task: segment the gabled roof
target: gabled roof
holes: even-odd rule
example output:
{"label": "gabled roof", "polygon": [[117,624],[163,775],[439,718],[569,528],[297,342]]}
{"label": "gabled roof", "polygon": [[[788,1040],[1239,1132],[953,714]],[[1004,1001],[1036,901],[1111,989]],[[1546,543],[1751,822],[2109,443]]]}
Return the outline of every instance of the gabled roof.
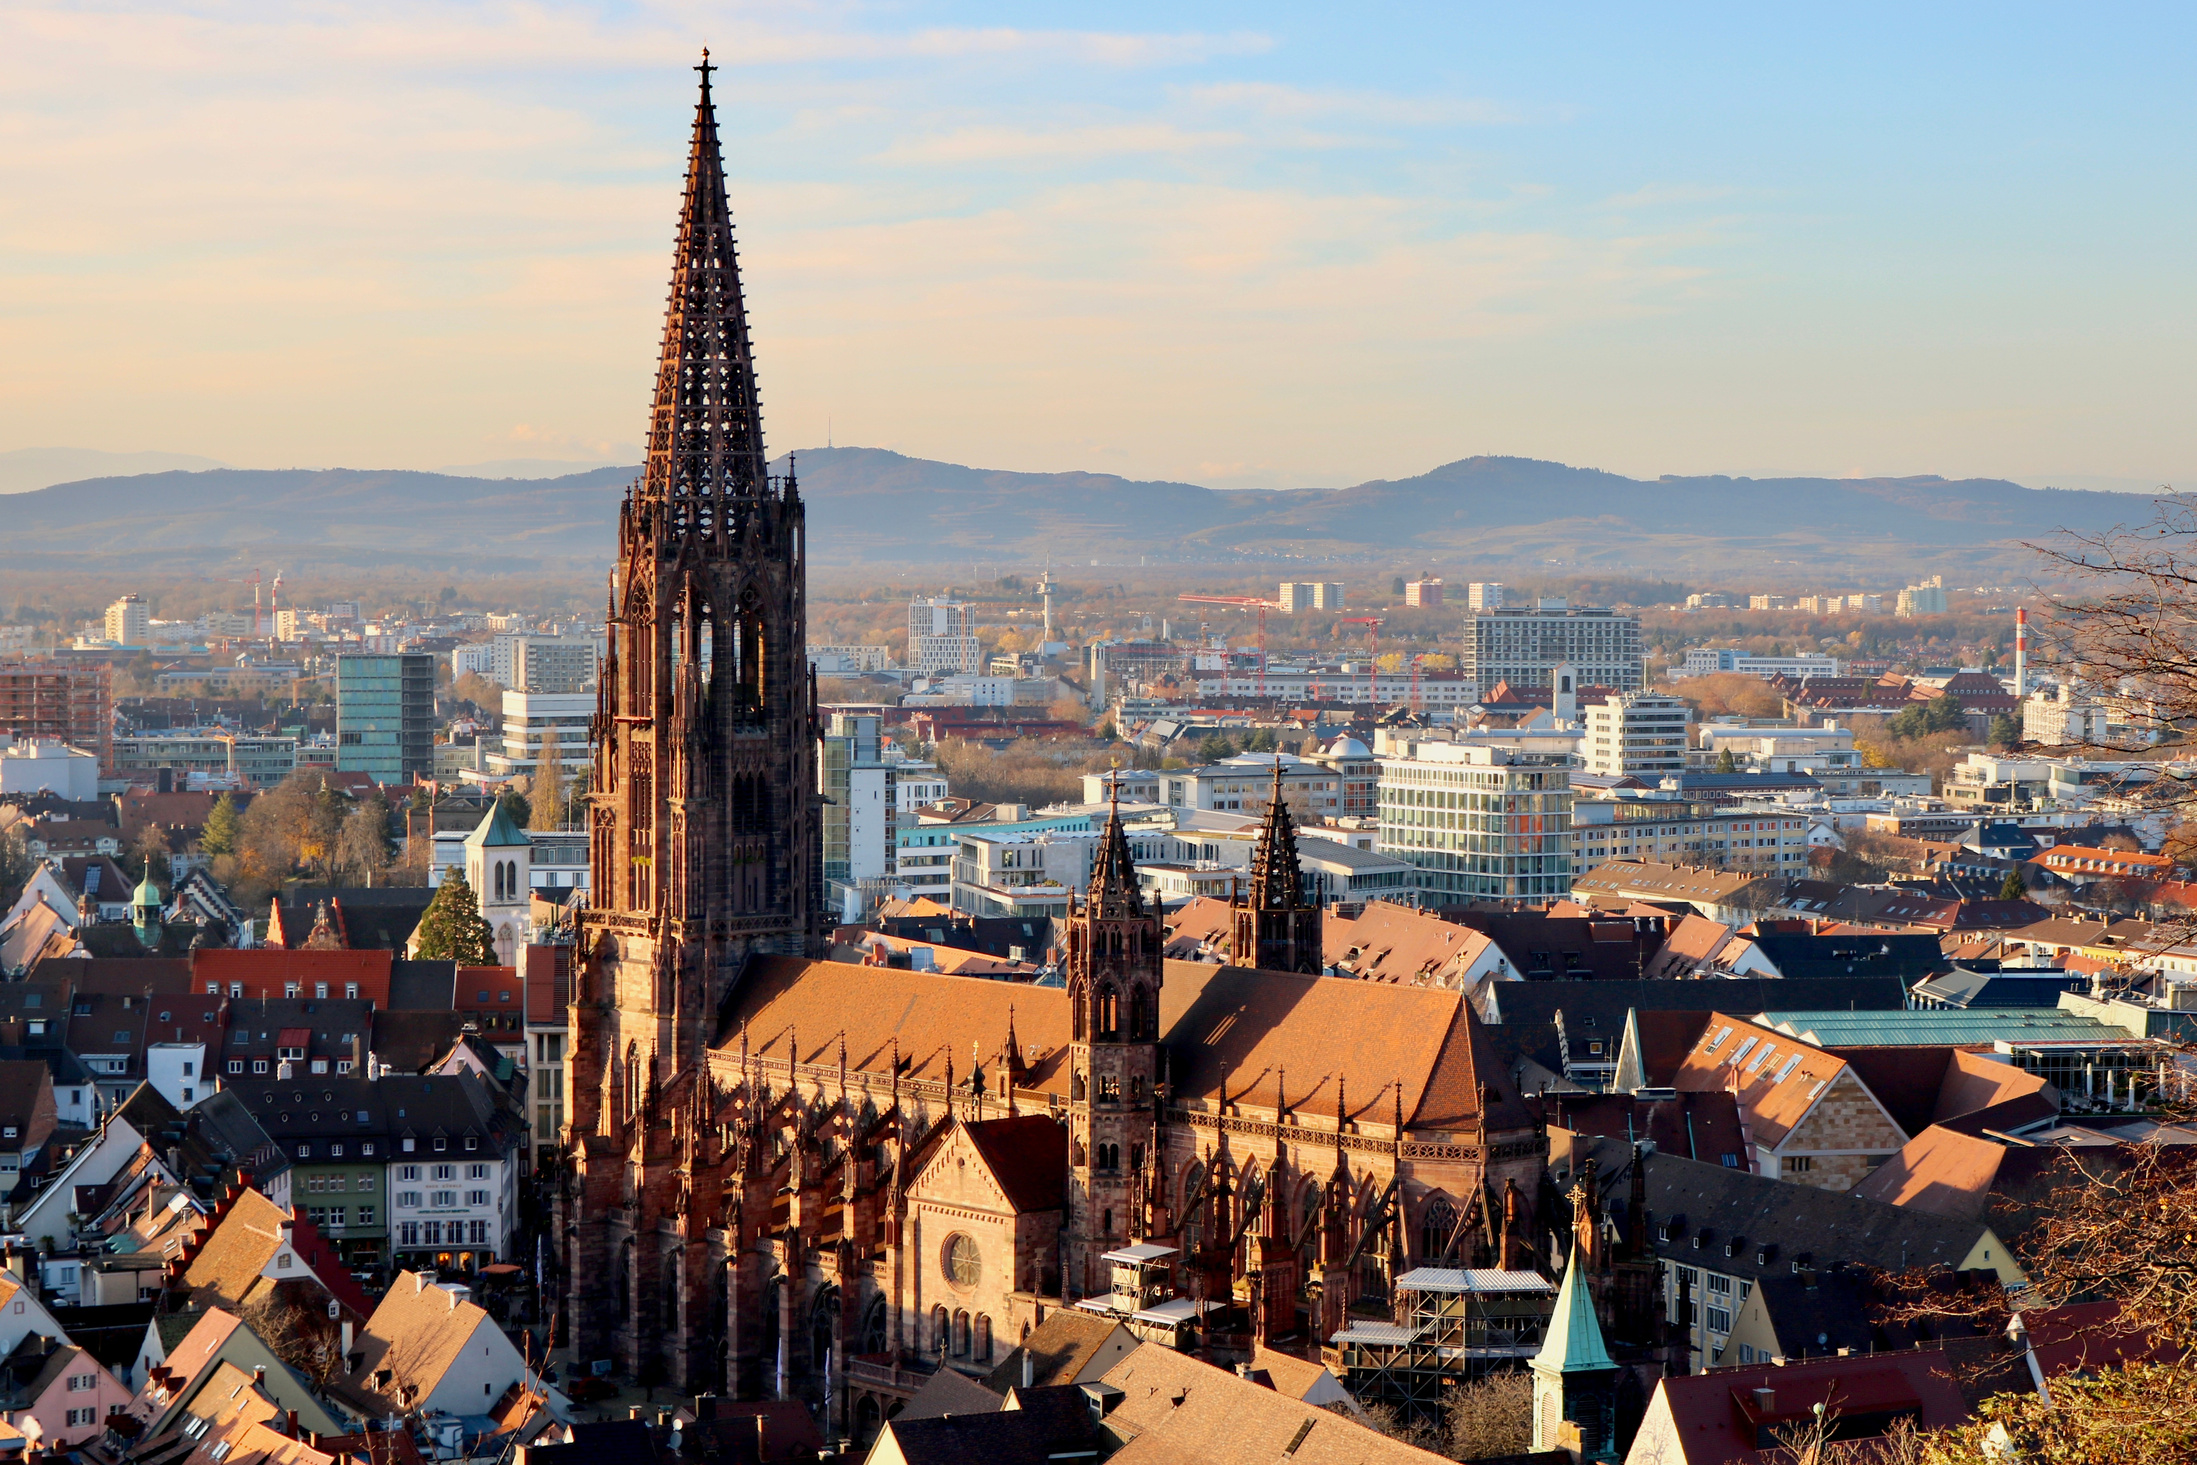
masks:
{"label": "gabled roof", "polygon": [[485,1311],[448,1288],[437,1286],[420,1273],[405,1270],[396,1277],[360,1333],[356,1346],[363,1359],[350,1381],[403,1408],[417,1407],[432,1394],[480,1328],[496,1329]]}
{"label": "gabled roof", "polygon": [[1059,1210],[1064,1204],[1067,1149],[1067,1128],[1046,1114],[963,1123],[961,1127],[1017,1212],[1026,1213]]}
{"label": "gabled roof", "polygon": [[1242,1461],[1287,1461],[1291,1465],[1426,1465],[1439,1458],[1326,1408],[1310,1404],[1160,1345],[1144,1343],[1107,1373],[1103,1382],[1122,1391],[1108,1427],[1130,1439],[1111,1459],[1112,1465],[1203,1465]]}
{"label": "gabled roof", "polygon": [[1123,1352],[1135,1349],[1137,1342],[1124,1325],[1116,1319],[1069,1308],[1055,1310],[983,1380],[984,1387],[1002,1395],[1021,1384],[1024,1352],[1031,1356],[1033,1384],[1042,1386],[1082,1382],[1086,1370],[1111,1343],[1119,1343]]}
{"label": "gabled roof", "polygon": [[[245,1189],[223,1211],[210,1218],[211,1226],[197,1238],[183,1273],[183,1284],[194,1292],[232,1307],[242,1306],[279,1280],[312,1281],[356,1314],[364,1316],[371,1307],[335,1251],[305,1218],[294,1218],[255,1189]],[[297,1263],[297,1271],[270,1271],[286,1247]]]}
{"label": "gabled roof", "polygon": [[[1990,1233],[1984,1225],[1884,1203],[1848,1192],[1832,1192],[1660,1152],[1645,1157],[1650,1244],[1665,1261],[1692,1266],[1710,1264],[1718,1271],[1749,1279],[1790,1271],[1795,1262],[1822,1268],[1838,1262],[1896,1273],[1933,1266],[1959,1267]],[[1607,1204],[1621,1213],[1625,1206],[1632,1161],[1631,1149],[1620,1140],[1602,1140],[1575,1148],[1573,1164],[1594,1158]],[[1994,1246],[1990,1266],[2010,1261]]]}

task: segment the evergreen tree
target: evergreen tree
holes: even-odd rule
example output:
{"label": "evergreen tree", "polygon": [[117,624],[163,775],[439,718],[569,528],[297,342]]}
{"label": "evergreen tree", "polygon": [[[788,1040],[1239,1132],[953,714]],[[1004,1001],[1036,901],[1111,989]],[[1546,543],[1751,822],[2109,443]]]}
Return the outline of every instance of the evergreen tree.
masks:
{"label": "evergreen tree", "polygon": [[514,823],[523,828],[531,827],[532,816],[531,801],[512,787],[507,786],[499,796],[497,801]]}
{"label": "evergreen tree", "polygon": [[231,794],[224,792],[216,801],[202,827],[199,843],[202,852],[209,855],[231,855],[236,854],[241,831],[241,819],[235,800]]}
{"label": "evergreen tree", "polygon": [[497,959],[491,926],[479,913],[477,899],[468,882],[462,866],[453,866],[446,874],[421,919],[414,940],[414,956],[419,959],[454,960],[466,965],[496,965]]}
{"label": "evergreen tree", "polygon": [[2021,734],[2018,726],[2009,715],[2002,713],[1993,717],[1989,729],[1988,740],[1991,745],[2002,748],[2012,747],[2021,741]]}
{"label": "evergreen tree", "polygon": [[1726,747],[1720,751],[1714,766],[1714,772],[1721,774],[1735,774],[1741,771],[1732,748]]}
{"label": "evergreen tree", "polygon": [[2024,900],[2028,898],[2028,892],[2018,869],[2010,869],[2006,875],[1999,892],[1998,898],[2002,900]]}

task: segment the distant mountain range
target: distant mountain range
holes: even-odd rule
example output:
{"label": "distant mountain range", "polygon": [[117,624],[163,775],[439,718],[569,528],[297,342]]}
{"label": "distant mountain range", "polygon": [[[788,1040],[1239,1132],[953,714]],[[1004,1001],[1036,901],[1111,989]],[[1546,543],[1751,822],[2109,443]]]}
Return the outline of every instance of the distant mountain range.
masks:
{"label": "distant mountain range", "polygon": [[[2022,574],[2034,561],[2021,542],[2145,519],[2149,503],[2131,494],[2031,489],[2003,480],[1668,477],[1652,481],[1517,457],[1470,457],[1410,478],[1335,489],[1227,490],[1084,473],[1037,474],[982,470],[870,449],[829,449],[797,455],[815,563],[966,563],[974,559],[1237,564],[1269,560],[1421,560],[1442,568],[1537,566],[1546,574],[1605,572],[1688,578],[1813,576],[1873,584],[1914,570]],[[638,470],[612,467],[544,479],[488,478],[387,470],[172,471],[87,479],[0,499],[0,567],[188,570],[244,552],[298,569],[354,566],[522,572],[599,571],[610,560],[618,495]]]}

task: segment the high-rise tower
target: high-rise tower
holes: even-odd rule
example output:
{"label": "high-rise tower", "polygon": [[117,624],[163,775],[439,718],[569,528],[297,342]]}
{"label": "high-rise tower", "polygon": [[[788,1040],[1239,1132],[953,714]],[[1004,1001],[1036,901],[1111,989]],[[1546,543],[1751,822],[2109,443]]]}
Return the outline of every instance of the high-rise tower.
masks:
{"label": "high-rise tower", "polygon": [[[648,1195],[619,1197],[612,1175],[647,1175],[657,1095],[702,1063],[709,1019],[749,954],[814,952],[819,908],[813,681],[805,663],[804,510],[793,476],[768,474],[756,384],[705,51],[643,472],[621,502],[606,651],[600,669],[589,808],[591,890],[575,960],[567,1114],[580,1183],[577,1262],[609,1272],[616,1247],[636,1256],[654,1244]],[[640,1341],[640,1309],[605,1307],[598,1315],[620,1335],[607,1341],[630,1355]],[[654,1295],[657,1275],[635,1262],[620,1291]]]}
{"label": "high-rise tower", "polygon": [[1305,900],[1294,827],[1283,793],[1280,759],[1277,755],[1272,788],[1262,831],[1255,849],[1248,900],[1239,895],[1232,902],[1233,956],[1238,965],[1318,975],[1323,969],[1322,911],[1317,902]]}
{"label": "high-rise tower", "polygon": [[1117,791],[1084,898],[1067,916],[1067,990],[1071,1014],[1070,1168],[1066,1224],[1073,1240],[1067,1261],[1067,1284],[1083,1295],[1101,1289],[1098,1258],[1142,1228],[1142,1218],[1133,1213],[1133,1182],[1146,1167],[1156,1130],[1160,991],[1163,973],[1164,930],[1158,912],[1147,907],[1138,888],[1134,858],[1119,816]]}

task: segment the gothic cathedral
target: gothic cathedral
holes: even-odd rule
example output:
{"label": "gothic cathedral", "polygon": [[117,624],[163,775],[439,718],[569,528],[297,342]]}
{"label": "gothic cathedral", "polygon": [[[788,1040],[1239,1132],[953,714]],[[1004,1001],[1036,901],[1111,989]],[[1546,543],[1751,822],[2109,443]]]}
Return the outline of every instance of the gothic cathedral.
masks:
{"label": "gothic cathedral", "polygon": [[[774,478],[768,471],[755,375],[705,52],[642,476],[623,498],[592,742],[590,906],[581,921],[572,995],[568,1130],[585,1187],[576,1260],[592,1269],[613,1266],[625,1209],[612,1186],[627,1128],[665,1085],[702,1065],[712,1017],[745,960],[757,954],[813,955],[820,941],[813,681],[805,661],[805,513],[792,472]],[[625,1278],[627,1289],[657,1284]]]}

